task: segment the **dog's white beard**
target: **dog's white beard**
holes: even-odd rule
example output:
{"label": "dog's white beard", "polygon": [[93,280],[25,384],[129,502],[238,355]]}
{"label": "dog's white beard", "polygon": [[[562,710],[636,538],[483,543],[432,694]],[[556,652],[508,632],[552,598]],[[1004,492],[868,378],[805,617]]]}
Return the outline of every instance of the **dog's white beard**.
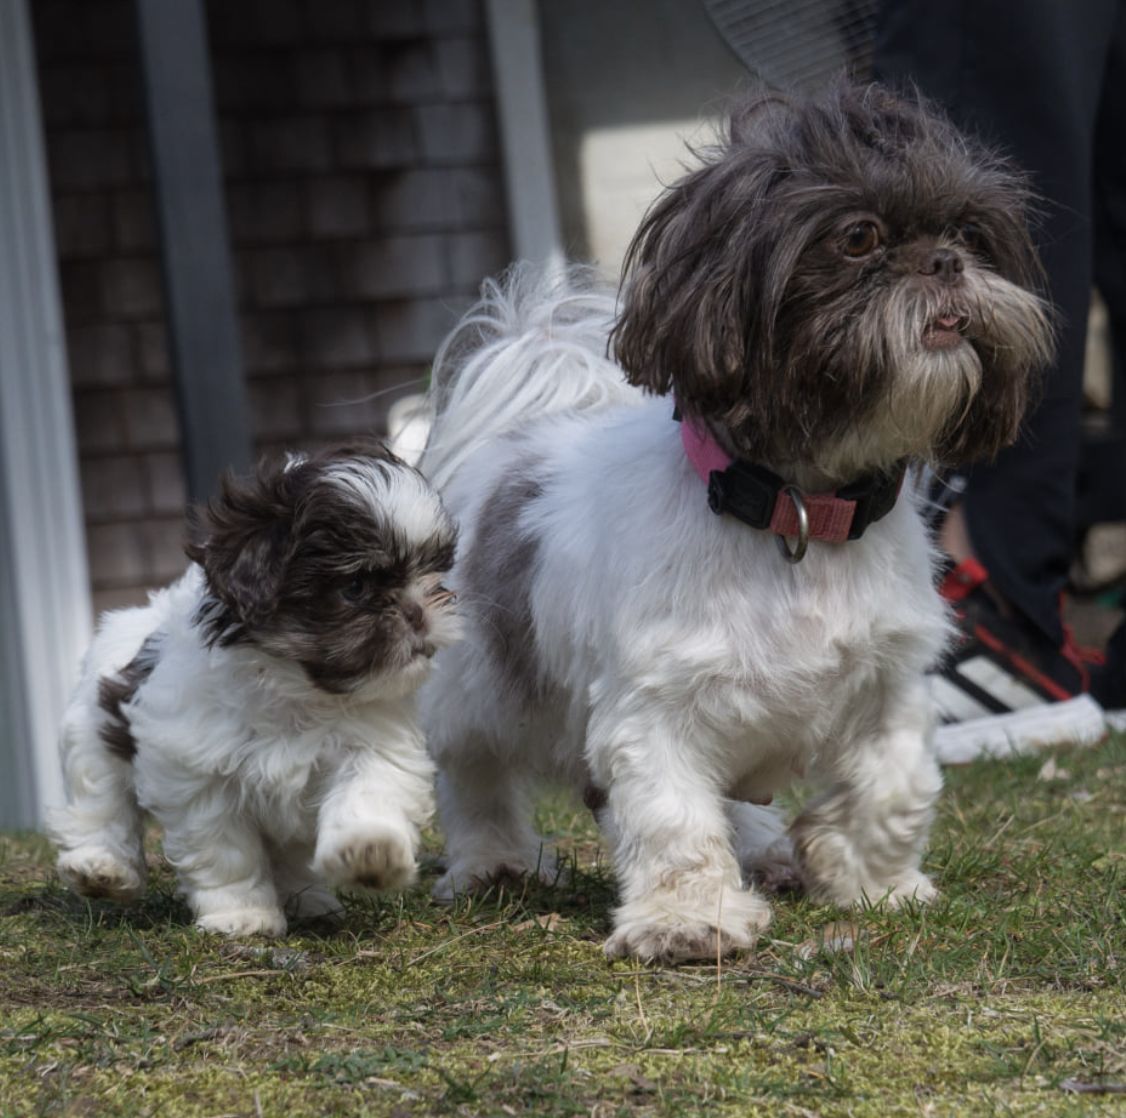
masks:
{"label": "dog's white beard", "polygon": [[817,450],[819,473],[837,483],[873,469],[887,467],[905,458],[932,460],[940,438],[964,419],[982,385],[982,361],[970,339],[987,339],[990,346],[1006,354],[999,376],[1042,366],[1047,361],[1051,335],[1045,306],[1039,298],[990,271],[968,265],[961,284],[948,298],[968,315],[964,341],[949,348],[927,348],[922,344],[925,331],[946,306],[908,283],[900,283],[884,301],[871,307],[860,336],[868,339],[867,361],[884,363],[893,373],[886,397],[877,403],[864,425],[845,433],[835,444]]}

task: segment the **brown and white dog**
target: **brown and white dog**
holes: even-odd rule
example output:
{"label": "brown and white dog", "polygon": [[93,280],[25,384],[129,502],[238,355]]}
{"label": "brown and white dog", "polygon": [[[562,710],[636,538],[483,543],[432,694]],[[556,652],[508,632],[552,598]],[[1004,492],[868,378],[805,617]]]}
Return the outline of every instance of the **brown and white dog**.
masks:
{"label": "brown and white dog", "polygon": [[201,540],[187,549],[195,563],[176,584],[152,596],[150,605],[104,616],[65,717],[61,749],[69,802],[52,820],[60,876],[79,893],[130,901],[143,893],[146,875],[141,840],[142,812],[150,811],[164,830],[164,848],[201,929],[234,934],[282,934],[286,910],[312,916],[339,907],[326,886],[399,887],[413,879],[419,830],[431,816],[433,771],[417,724],[414,699],[436,652],[457,636],[451,594],[440,582],[453,563],[456,532],[438,497],[420,474],[381,448],[345,449],[263,465],[250,480],[228,480],[200,518]]}
{"label": "brown and white dog", "polygon": [[[935,890],[919,865],[941,779],[928,742],[931,714],[923,675],[947,642],[947,614],[933,586],[931,548],[903,470],[912,460],[951,464],[990,455],[1016,435],[1032,372],[1049,358],[1053,340],[1026,221],[1028,197],[1020,176],[922,103],[844,84],[811,101],[762,96],[737,108],[724,141],[657,201],[633,241],[619,303],[579,277],[553,289],[521,270],[486,293],[441,354],[435,373],[436,422],[422,464],[460,524],[463,545],[449,583],[462,597],[469,639],[439,656],[440,676],[424,692],[424,722],[439,771],[439,813],[448,838],[448,871],[436,890],[444,898],[504,873],[536,872],[542,846],[530,823],[529,786],[548,776],[592,789],[622,891],[607,952],[677,960],[750,945],[770,914],[746,874],[792,854],[812,895],[842,904],[931,898]],[[761,803],[803,770],[822,787],[785,836]]]}

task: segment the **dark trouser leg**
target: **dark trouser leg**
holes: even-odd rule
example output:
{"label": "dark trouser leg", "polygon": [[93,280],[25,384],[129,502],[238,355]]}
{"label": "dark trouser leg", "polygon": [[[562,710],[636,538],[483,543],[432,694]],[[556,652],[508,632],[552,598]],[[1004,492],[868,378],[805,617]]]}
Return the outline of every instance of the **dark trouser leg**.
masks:
{"label": "dark trouser leg", "polygon": [[876,60],[878,77],[894,84],[912,80],[928,96],[942,103],[957,122],[1005,150],[1032,175],[1034,188],[1045,198],[1045,216],[1037,238],[1052,297],[1061,314],[1057,362],[1045,376],[1039,403],[1028,416],[1022,437],[993,463],[973,468],[963,506],[972,544],[1002,596],[1057,646],[1063,641],[1057,598],[1064,585],[1072,551],[1085,328],[1092,274],[1092,157],[1103,78],[1119,7],[1119,0],[1094,0],[1064,5],[1055,0],[957,0],[939,5],[927,0],[885,0]]}
{"label": "dark trouser leg", "polygon": [[[1114,420],[1119,438],[1126,438],[1126,139],[1126,4],[1120,10],[1107,67],[1096,132],[1094,183],[1094,206],[1096,226],[1095,272],[1097,285],[1108,307],[1114,356]],[[1106,668],[1095,676],[1093,690],[1107,708],[1126,708],[1126,622],[1120,625],[1108,643]],[[1120,517],[1126,504],[1126,452],[1120,456],[1117,475],[1117,505],[1112,514]]]}

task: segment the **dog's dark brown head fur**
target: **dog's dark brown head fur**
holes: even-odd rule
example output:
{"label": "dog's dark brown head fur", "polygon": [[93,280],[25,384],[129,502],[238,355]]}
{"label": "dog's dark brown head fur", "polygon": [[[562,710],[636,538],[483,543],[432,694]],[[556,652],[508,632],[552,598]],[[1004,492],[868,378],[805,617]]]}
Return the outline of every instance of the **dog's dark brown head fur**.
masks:
{"label": "dog's dark brown head fur", "polygon": [[682,412],[706,420],[734,453],[771,464],[817,463],[830,473],[859,472],[909,455],[950,463],[992,455],[1015,436],[1033,373],[1050,359],[1052,340],[1047,310],[1036,294],[1041,274],[1027,228],[1029,197],[1023,180],[1007,163],[973,143],[921,101],[900,99],[881,88],[841,84],[820,98],[803,102],[769,94],[750,100],[733,114],[725,142],[660,198],[642,223],[627,257],[621,313],[613,334],[615,353],[631,382],[659,395],[673,391]]}

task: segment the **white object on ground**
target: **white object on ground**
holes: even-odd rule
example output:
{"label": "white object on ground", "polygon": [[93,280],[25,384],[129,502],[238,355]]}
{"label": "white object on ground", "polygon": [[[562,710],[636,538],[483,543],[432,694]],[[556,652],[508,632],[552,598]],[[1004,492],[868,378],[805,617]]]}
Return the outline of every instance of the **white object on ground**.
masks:
{"label": "white object on ground", "polygon": [[1126,714],[1109,717],[1091,696],[1084,694],[1062,702],[1047,704],[999,715],[941,726],[935,732],[934,745],[937,758],[943,764],[964,764],[981,757],[1002,758],[1027,754],[1048,746],[1063,745],[1091,745],[1103,738],[1112,719],[1120,718],[1126,729]]}

